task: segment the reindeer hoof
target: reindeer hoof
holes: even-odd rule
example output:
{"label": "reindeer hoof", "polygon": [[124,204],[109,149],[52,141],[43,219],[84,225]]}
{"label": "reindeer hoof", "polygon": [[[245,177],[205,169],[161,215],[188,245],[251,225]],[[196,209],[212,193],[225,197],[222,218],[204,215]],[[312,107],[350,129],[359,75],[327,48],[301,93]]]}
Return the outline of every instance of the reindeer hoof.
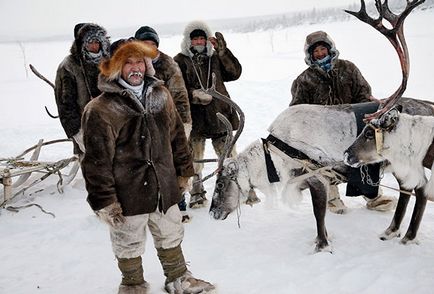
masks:
{"label": "reindeer hoof", "polygon": [[418,240],[416,238],[412,239],[407,238],[409,237],[405,237],[401,239],[400,243],[404,245],[408,245],[413,244],[419,245],[420,244]]}
{"label": "reindeer hoof", "polygon": [[399,230],[394,231],[394,232],[386,230],[386,231],[379,236],[380,240],[385,241],[395,238],[402,236]]}
{"label": "reindeer hoof", "polygon": [[316,246],[315,247],[315,252],[327,252],[332,253],[332,251],[330,246],[327,240],[328,239],[319,239],[317,238],[315,242]]}

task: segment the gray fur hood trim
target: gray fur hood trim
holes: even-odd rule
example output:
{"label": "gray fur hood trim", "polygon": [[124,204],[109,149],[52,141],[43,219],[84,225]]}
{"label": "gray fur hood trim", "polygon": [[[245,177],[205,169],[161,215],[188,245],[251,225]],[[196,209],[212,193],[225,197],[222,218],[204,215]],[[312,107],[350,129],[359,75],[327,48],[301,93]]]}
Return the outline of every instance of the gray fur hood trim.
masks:
{"label": "gray fur hood trim", "polygon": [[[181,43],[181,52],[183,55],[193,57],[194,54],[190,51],[191,43],[190,34],[193,30],[198,29],[203,30],[206,34],[208,38],[215,35],[213,33],[211,30],[205,22],[198,20],[197,21],[193,21],[188,24],[187,25],[184,30],[183,37],[183,39]],[[207,41],[206,47],[207,49],[207,54],[208,56],[212,56],[214,50],[212,45],[210,41],[208,39]]]}
{"label": "gray fur hood trim", "polygon": [[98,40],[101,44],[102,58],[109,58],[110,38],[107,34],[107,31],[102,27],[96,24],[88,23],[81,27],[77,33],[77,36],[72,45],[70,51],[72,55],[73,55],[75,59],[80,60],[83,54],[83,46],[86,41],[90,38],[94,38]]}
{"label": "gray fur hood trim", "polygon": [[333,65],[336,59],[337,59],[339,55],[339,51],[337,50],[334,42],[332,39],[326,32],[322,31],[318,31],[310,34],[306,37],[305,46],[304,44],[305,59],[305,63],[310,67],[319,67],[313,63],[311,56],[311,54],[309,54],[308,49],[313,45],[318,42],[324,42],[330,45],[330,52],[332,59],[332,63]]}

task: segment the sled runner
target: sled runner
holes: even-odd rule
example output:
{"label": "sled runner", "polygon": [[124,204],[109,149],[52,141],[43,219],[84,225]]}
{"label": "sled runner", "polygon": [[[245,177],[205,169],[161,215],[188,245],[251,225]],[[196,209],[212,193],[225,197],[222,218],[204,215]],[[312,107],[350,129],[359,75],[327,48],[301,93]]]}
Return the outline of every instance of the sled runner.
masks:
{"label": "sled runner", "polygon": [[[63,187],[69,184],[74,178],[79,168],[79,161],[77,156],[75,156],[55,161],[37,161],[41,152],[42,147],[54,144],[68,142],[73,142],[69,139],[61,139],[44,142],[42,138],[37,144],[27,149],[15,157],[11,158],[0,158],[0,181],[3,185],[3,199],[0,198],[0,207],[4,207],[8,202],[18,195],[22,194],[30,188],[36,185],[46,179],[51,175],[56,175],[60,178],[57,183],[57,188],[60,194],[63,192]],[[32,173],[38,173],[43,175],[28,181]],[[25,158],[33,151],[29,159]]]}

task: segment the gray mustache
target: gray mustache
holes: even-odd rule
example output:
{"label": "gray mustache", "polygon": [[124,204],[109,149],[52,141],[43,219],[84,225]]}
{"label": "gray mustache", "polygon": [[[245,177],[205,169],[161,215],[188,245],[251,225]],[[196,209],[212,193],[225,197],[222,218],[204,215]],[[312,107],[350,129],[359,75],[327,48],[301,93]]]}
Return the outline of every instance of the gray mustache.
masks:
{"label": "gray mustache", "polygon": [[128,79],[129,78],[133,76],[143,77],[143,74],[140,72],[134,71],[136,72],[132,72],[128,75]]}

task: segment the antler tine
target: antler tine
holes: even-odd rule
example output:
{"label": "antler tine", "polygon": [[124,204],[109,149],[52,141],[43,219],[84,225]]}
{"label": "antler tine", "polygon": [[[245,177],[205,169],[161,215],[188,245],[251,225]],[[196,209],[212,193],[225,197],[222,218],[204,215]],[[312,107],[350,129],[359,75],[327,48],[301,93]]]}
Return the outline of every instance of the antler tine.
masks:
{"label": "antler tine", "polygon": [[[389,110],[397,102],[404,92],[406,88],[408,79],[410,66],[408,49],[407,46],[403,31],[403,24],[405,19],[413,9],[424,2],[426,0],[407,0],[407,6],[401,14],[395,14],[389,9],[388,0],[380,1],[382,0],[376,0],[375,5],[379,14],[378,18],[374,19],[367,14],[364,0],[361,0],[361,9],[357,12],[345,10],[348,13],[355,16],[360,20],[372,26],[381,33],[391,42],[397,53],[400,61],[402,72],[402,82],[398,89],[389,97],[381,100],[381,109],[374,113],[366,115],[364,120],[369,121],[378,117]],[[383,18],[389,22],[393,27],[389,30],[383,23]]]}
{"label": "antler tine", "polygon": [[216,89],[216,77],[214,73],[212,75],[212,86],[206,90],[206,93],[230,105],[238,114],[240,118],[240,123],[235,135],[232,135],[233,129],[231,124],[226,117],[221,114],[222,113],[217,113],[217,117],[225,124],[227,131],[227,137],[225,142],[223,154],[219,157],[217,169],[212,173],[201,180],[203,182],[210,178],[216,174],[220,171],[223,165],[224,160],[228,157],[232,150],[236,142],[240,136],[244,127],[245,117],[244,113],[241,109],[233,100],[226,96],[220,93]]}
{"label": "antler tine", "polygon": [[218,92],[215,88],[215,82],[216,78],[214,73],[213,72],[212,79],[212,85],[206,92],[210,95],[226,103],[236,110],[240,118],[240,121],[238,129],[232,140],[228,154],[230,153],[233,147],[240,136],[244,127],[245,117],[244,113],[241,109],[233,100],[226,96]]}
{"label": "antler tine", "polygon": [[204,182],[205,181],[217,174],[221,169],[224,161],[228,156],[233,147],[231,143],[233,139],[233,133],[232,135],[233,130],[232,126],[228,119],[223,115],[220,113],[216,113],[217,117],[223,122],[227,130],[227,135],[224,146],[222,155],[218,158],[218,162],[216,170],[215,170],[210,174],[202,178],[200,181]]}

